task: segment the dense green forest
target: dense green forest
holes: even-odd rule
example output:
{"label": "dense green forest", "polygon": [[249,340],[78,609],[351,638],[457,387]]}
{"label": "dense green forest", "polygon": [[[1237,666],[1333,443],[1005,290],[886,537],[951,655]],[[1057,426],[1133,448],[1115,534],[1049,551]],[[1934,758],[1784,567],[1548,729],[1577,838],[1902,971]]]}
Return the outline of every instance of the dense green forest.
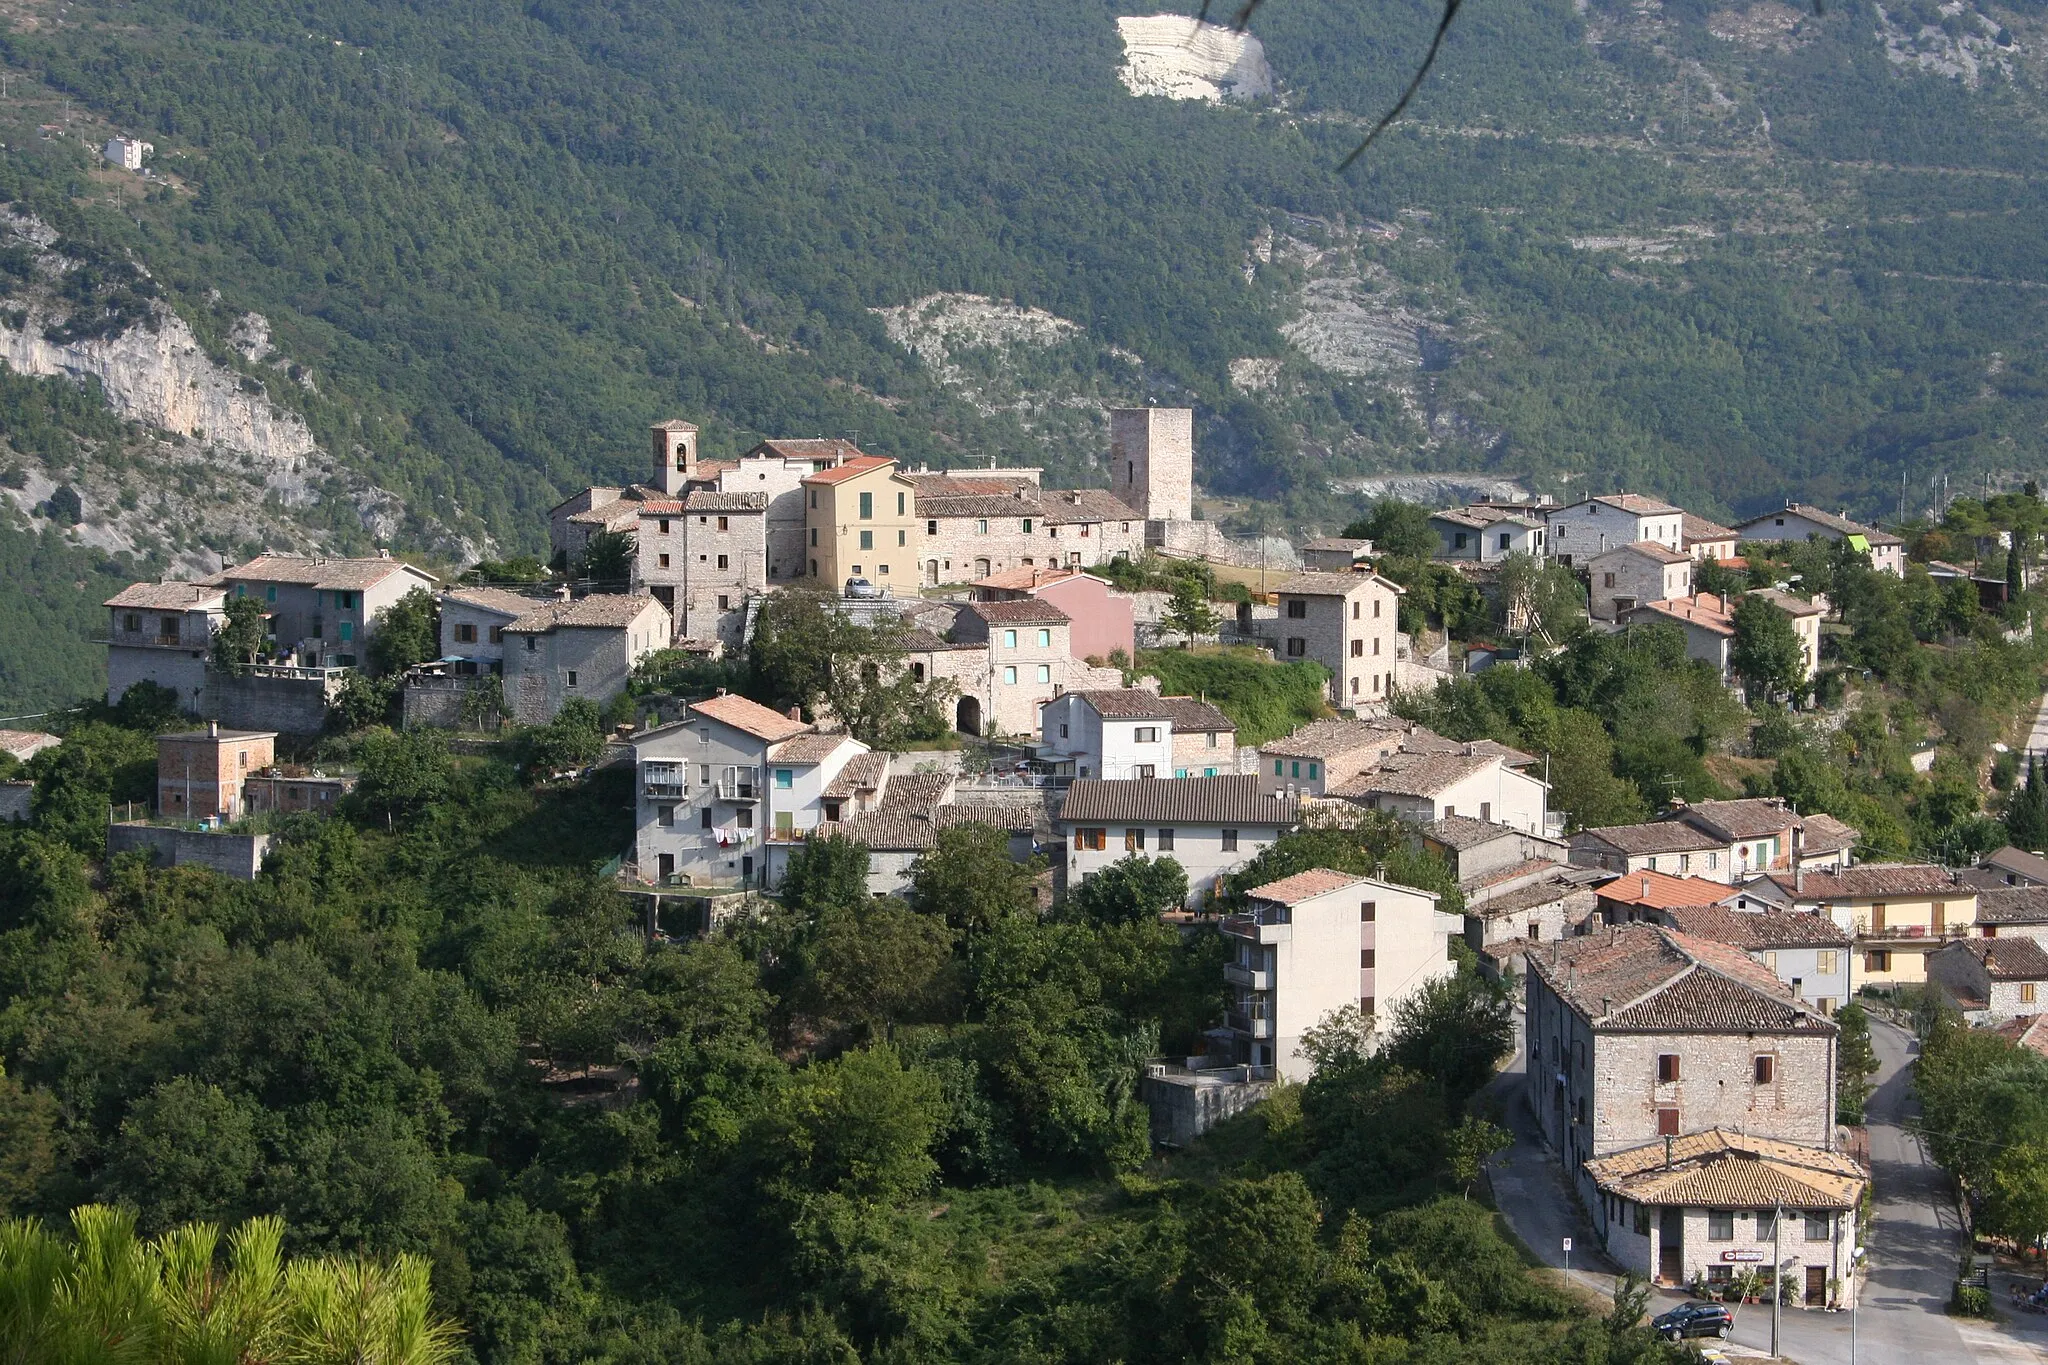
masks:
{"label": "dense green forest", "polygon": [[[957,826],[918,864],[908,899],[870,897],[864,848],[829,839],[801,851],[776,902],[700,940],[653,940],[593,864],[627,838],[624,770],[603,770],[581,785],[530,788],[500,756],[450,757],[437,735],[368,732],[329,745],[363,774],[342,818],[287,821],[257,882],[103,857],[105,803],[151,789],[154,751],[140,705],[81,722],[28,769],[37,784],[34,823],[0,827],[0,1214],[61,1220],[73,1207],[121,1205],[142,1237],[177,1239],[188,1224],[276,1216],[282,1254],[410,1257],[430,1273],[434,1305],[477,1361],[1295,1360],[1649,1362],[1677,1359],[1639,1325],[1639,1296],[1602,1318],[1532,1275],[1483,1204],[1464,1197],[1490,1135],[1465,1109],[1512,1039],[1506,998],[1469,971],[1440,982],[1391,1015],[1369,1057],[1354,1019],[1322,1031],[1319,1075],[1176,1157],[1153,1158],[1134,1087],[1140,1058],[1192,1046],[1221,1003],[1221,938],[1163,927],[1152,912],[1180,869],[1136,857],[1048,915],[995,829]],[[1448,870],[1411,850],[1389,817],[1284,838],[1237,875],[1235,890],[1312,865],[1367,866],[1448,890]],[[0,1346],[16,1345],[32,1314],[0,1322]]]}

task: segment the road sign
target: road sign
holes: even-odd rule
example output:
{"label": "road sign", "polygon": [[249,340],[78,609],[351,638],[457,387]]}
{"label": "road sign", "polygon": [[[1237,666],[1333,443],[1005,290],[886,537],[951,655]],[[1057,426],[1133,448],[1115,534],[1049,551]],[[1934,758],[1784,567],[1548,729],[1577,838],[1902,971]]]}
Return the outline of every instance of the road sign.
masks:
{"label": "road sign", "polygon": [[1573,1242],[1571,1237],[1564,1237],[1562,1240],[1562,1251],[1568,1253],[1573,1249]]}
{"label": "road sign", "polygon": [[1725,1262],[1762,1262],[1765,1258],[1765,1254],[1759,1251],[1730,1250],[1721,1252],[1721,1260]]}

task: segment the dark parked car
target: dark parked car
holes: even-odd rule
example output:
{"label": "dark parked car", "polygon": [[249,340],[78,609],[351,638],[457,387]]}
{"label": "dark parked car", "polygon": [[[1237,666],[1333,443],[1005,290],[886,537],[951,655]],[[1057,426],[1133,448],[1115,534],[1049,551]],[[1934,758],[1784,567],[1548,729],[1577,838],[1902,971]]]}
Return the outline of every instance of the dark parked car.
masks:
{"label": "dark parked car", "polygon": [[1710,1336],[1725,1338],[1731,1334],[1733,1321],[1731,1312],[1721,1304],[1701,1302],[1689,1302],[1654,1318],[1651,1325],[1660,1334],[1673,1342],[1682,1338]]}
{"label": "dark parked car", "polygon": [[879,599],[887,595],[885,590],[862,577],[851,577],[846,580],[844,587],[844,596],[849,599]]}

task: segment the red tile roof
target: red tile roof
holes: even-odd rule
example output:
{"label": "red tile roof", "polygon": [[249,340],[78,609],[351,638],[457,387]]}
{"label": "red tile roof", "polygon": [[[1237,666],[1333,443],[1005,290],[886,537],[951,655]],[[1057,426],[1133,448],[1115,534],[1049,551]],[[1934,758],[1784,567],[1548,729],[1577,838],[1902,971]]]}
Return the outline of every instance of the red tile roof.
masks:
{"label": "red tile roof", "polygon": [[1664,909],[1681,906],[1713,905],[1732,893],[1732,887],[1702,878],[1673,876],[1654,871],[1637,871],[1621,875],[1600,889],[1600,897],[1617,905]]}
{"label": "red tile roof", "polygon": [[896,462],[893,458],[861,455],[851,459],[833,468],[814,473],[800,481],[805,484],[835,484],[878,469],[893,468]]}
{"label": "red tile roof", "polygon": [[1368,881],[1365,876],[1316,867],[1255,888],[1246,893],[1250,898],[1291,906],[1336,891]]}
{"label": "red tile roof", "polygon": [[773,743],[788,739],[812,728],[802,721],[792,718],[745,697],[735,694],[723,694],[689,704],[691,710]]}

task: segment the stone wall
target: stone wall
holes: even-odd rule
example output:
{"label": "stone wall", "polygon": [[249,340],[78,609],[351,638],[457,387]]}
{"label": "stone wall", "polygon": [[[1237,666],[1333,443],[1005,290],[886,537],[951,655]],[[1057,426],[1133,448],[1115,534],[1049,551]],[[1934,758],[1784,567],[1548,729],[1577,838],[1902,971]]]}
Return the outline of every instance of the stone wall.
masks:
{"label": "stone wall", "polygon": [[202,713],[229,728],[275,731],[286,735],[313,735],[324,729],[329,700],[340,690],[341,678],[335,674],[306,678],[232,674],[208,672]]}
{"label": "stone wall", "polygon": [[1273,1087],[1270,1082],[1249,1080],[1250,1067],[1220,1068],[1211,1075],[1166,1065],[1148,1064],[1139,1094],[1149,1111],[1151,1140],[1156,1146],[1186,1146],[1221,1122],[1265,1099]]}
{"label": "stone wall", "polygon": [[30,818],[34,784],[30,782],[10,781],[0,783],[0,823],[15,821],[25,822]]}
{"label": "stone wall", "polygon": [[[1654,1142],[1658,1137],[1657,1108],[1677,1107],[1681,1133],[1721,1127],[1816,1147],[1832,1147],[1834,1133],[1835,1039],[1833,1033],[1777,1036],[1730,1033],[1654,1034],[1602,1034],[1598,1037],[1591,1122],[1594,1157]],[[1678,1082],[1658,1083],[1658,1056],[1666,1053],[1680,1057]],[[1767,1086],[1755,1084],[1754,1058],[1762,1053],[1774,1056],[1773,1079]]]}
{"label": "stone wall", "polygon": [[271,840],[268,834],[242,835],[166,828],[134,823],[114,823],[108,828],[108,857],[131,851],[146,851],[159,866],[203,866],[238,880],[253,881],[259,872]]}
{"label": "stone wall", "polygon": [[464,702],[472,689],[465,686],[451,686],[440,680],[410,683],[402,692],[402,727],[408,730],[421,728],[460,729]]}

